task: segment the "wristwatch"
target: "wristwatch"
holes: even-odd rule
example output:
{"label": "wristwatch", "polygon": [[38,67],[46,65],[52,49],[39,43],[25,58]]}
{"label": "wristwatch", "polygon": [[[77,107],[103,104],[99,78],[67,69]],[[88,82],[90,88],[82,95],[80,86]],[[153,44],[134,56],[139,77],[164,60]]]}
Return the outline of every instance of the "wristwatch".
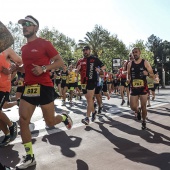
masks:
{"label": "wristwatch", "polygon": [[42,67],[43,72],[45,73],[47,70],[46,66],[44,64]]}

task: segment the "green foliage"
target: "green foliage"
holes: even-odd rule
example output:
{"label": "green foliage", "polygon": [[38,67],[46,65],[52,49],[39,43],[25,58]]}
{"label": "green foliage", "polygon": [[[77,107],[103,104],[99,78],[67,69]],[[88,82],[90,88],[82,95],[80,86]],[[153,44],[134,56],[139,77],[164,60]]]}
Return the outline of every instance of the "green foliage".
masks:
{"label": "green foliage", "polygon": [[132,44],[130,47],[132,50],[135,46],[136,47],[140,48],[141,52],[141,56],[144,60],[145,58],[152,66],[154,63],[154,56],[153,52],[150,51],[146,45],[145,45],[143,40],[137,40],[136,43]]}
{"label": "green foliage", "polygon": [[11,22],[9,22],[7,26],[6,26],[11,33],[14,39],[14,45],[13,43],[12,47],[16,53],[21,54],[21,48],[26,42],[26,40],[23,35],[22,30],[23,29],[21,29],[19,24],[15,24]]}
{"label": "green foliage", "polygon": [[[79,40],[78,44],[75,43],[75,40],[68,37],[54,28],[50,29],[46,27],[38,31],[38,36],[43,38],[49,40],[60,53],[62,57],[66,64],[71,63],[76,63],[78,59],[82,57],[82,52],[81,50],[83,46],[88,45],[92,48],[92,53],[97,56],[103,61],[107,68],[107,70],[112,70],[112,60],[115,58],[120,58],[121,60],[128,59],[128,55],[130,51],[123,42],[118,39],[116,34],[112,36],[109,31],[103,28],[102,26],[96,25],[92,31],[86,33],[84,40]],[[166,58],[170,58],[170,42],[164,41],[158,37],[152,34],[148,39],[147,43],[145,45],[143,40],[139,40],[130,46],[130,48],[137,47],[141,48],[141,57],[149,61],[151,65],[155,66],[159,64],[157,60],[162,61],[167,69],[170,65],[170,62],[167,62]],[[15,24],[11,22],[7,26],[14,38],[14,43],[12,47],[18,54],[21,54],[21,48],[26,42],[19,24]]]}
{"label": "green foliage", "polygon": [[63,58],[63,60],[64,60],[66,64],[67,62],[68,64],[69,60],[73,58],[73,52],[75,44],[75,41],[61,33],[57,30],[54,28],[51,30],[50,31],[48,27],[45,27],[45,28],[39,31],[39,36],[42,38],[49,40],[60,53]]}
{"label": "green foliage", "polygon": [[162,61],[160,62],[166,63],[167,58],[170,58],[170,42],[166,41],[162,41],[159,37],[156,37],[156,36],[152,34],[148,39],[147,45],[150,51],[153,52],[154,56],[154,64],[157,65],[159,64],[157,60]]}
{"label": "green foliage", "polygon": [[127,57],[128,55],[128,51],[124,43],[118,39],[116,35],[112,35],[105,29],[104,29],[100,26],[96,25],[93,31],[91,32],[87,32],[85,37],[84,40],[79,40],[78,46],[78,50],[80,48],[82,49],[83,46],[88,45],[90,46],[94,55],[97,56],[103,61],[107,68],[107,70],[112,70],[112,62],[113,58],[119,58],[123,59]]}

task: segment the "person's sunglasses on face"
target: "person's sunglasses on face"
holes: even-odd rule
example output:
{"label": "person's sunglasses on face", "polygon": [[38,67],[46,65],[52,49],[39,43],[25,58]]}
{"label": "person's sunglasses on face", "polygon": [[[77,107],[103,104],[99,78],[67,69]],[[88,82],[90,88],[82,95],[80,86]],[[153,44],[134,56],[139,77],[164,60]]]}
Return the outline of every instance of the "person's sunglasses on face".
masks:
{"label": "person's sunglasses on face", "polygon": [[23,22],[22,24],[23,28],[25,25],[26,27],[35,26],[33,23],[26,21],[27,22]]}
{"label": "person's sunglasses on face", "polygon": [[88,50],[89,49],[84,49],[82,50],[83,52]]}

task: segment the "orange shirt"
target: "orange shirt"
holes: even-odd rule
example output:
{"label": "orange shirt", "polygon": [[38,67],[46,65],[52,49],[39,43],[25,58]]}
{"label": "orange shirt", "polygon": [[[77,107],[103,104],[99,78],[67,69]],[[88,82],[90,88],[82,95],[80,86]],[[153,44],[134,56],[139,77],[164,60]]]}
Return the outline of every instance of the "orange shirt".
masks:
{"label": "orange shirt", "polygon": [[9,75],[5,75],[7,74],[2,73],[2,67],[9,68],[10,68],[10,63],[6,60],[5,53],[3,52],[1,53],[0,54],[0,91],[5,92],[10,92],[11,88],[11,74]]}

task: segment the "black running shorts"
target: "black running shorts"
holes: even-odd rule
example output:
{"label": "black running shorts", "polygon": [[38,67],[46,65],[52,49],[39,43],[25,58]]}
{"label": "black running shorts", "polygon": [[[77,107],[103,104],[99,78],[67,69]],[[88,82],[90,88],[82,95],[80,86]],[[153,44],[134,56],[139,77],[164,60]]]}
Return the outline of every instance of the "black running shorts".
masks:
{"label": "black running shorts", "polygon": [[18,92],[22,93],[24,89],[24,86],[18,86],[16,92]]}
{"label": "black running shorts", "polygon": [[132,96],[145,95],[148,93],[148,89],[144,88],[139,88],[137,89],[131,89],[131,91],[130,95]]}
{"label": "black running shorts", "polygon": [[100,94],[102,90],[102,86],[97,86],[95,89],[95,94]]}
{"label": "black running shorts", "polygon": [[[22,99],[33,105],[38,105],[36,106],[41,105],[45,105],[50,103],[54,101],[54,87],[48,86],[40,85],[40,96],[36,97],[33,97],[23,96],[23,92],[21,98]],[[24,89],[25,91],[25,86]]]}
{"label": "black running shorts", "polygon": [[97,84],[98,83],[90,82],[92,83],[88,82],[86,86],[86,89],[82,89],[83,94],[86,94],[87,92],[87,90],[94,90],[96,88]]}
{"label": "black running shorts", "polygon": [[9,101],[9,92],[4,92],[0,91],[0,109],[1,111],[3,106],[6,101]]}

